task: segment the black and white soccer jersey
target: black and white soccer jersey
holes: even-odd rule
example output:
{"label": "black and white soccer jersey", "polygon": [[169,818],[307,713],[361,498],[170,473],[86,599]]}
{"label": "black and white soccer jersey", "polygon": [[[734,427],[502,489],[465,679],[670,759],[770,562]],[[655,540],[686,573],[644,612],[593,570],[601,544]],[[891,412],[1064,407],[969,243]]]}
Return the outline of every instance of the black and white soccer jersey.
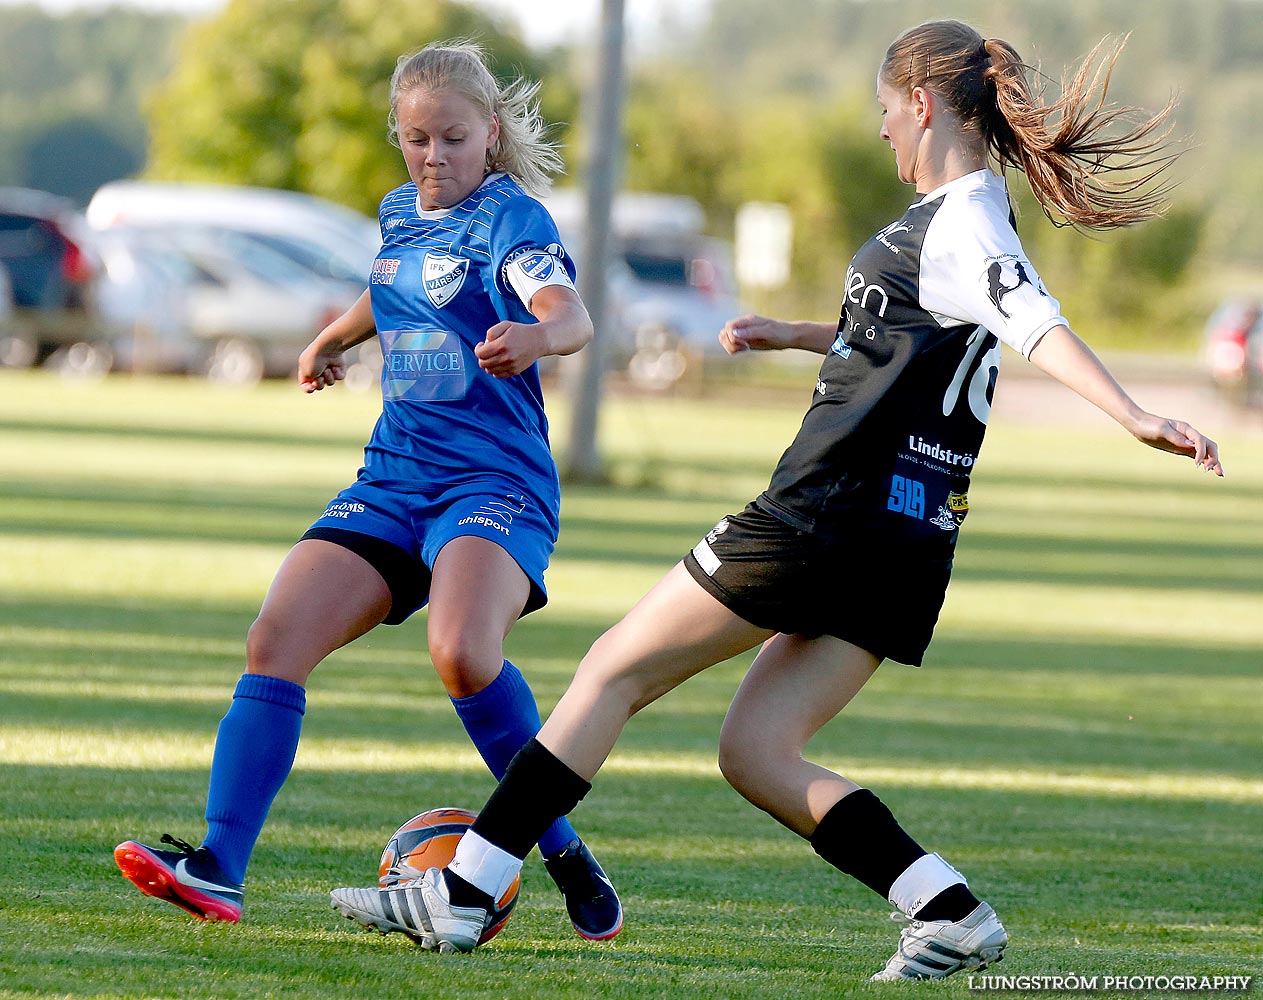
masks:
{"label": "black and white soccer jersey", "polygon": [[1066,321],[1024,254],[1016,233],[1004,180],[985,169],[954,180],[917,200],[900,219],[866,242],[847,269],[838,336],[821,367],[813,401],[796,437],[782,457],[758,506],[794,527],[827,538],[882,537],[889,544],[949,555],[968,507],[968,483],[984,435],[999,368],[1001,340],[1027,357],[1047,330]]}

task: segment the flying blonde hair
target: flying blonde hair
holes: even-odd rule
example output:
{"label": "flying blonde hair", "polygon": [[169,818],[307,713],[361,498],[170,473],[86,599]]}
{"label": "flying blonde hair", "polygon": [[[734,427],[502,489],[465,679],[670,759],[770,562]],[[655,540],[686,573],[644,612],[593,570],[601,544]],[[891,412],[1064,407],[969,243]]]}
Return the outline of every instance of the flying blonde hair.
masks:
{"label": "flying blonde hair", "polygon": [[518,77],[502,88],[489,69],[481,46],[470,40],[434,42],[399,58],[390,83],[390,111],[387,119],[390,141],[399,146],[397,114],[398,102],[402,96],[416,89],[456,91],[468,99],[490,120],[493,116],[499,120],[500,130],[496,145],[489,151],[486,173],[503,172],[512,176],[526,192],[535,196],[547,195],[552,183],[552,175],[564,172],[564,162],[558,150],[548,139],[548,128],[539,111],[537,96],[541,84]]}

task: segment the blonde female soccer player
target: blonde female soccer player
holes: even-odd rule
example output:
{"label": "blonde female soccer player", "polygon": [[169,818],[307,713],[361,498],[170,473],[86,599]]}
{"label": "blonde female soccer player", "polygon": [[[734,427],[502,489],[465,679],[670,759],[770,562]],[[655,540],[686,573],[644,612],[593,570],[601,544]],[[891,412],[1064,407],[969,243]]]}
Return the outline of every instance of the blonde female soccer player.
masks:
{"label": "blonde female soccer player", "polygon": [[[218,731],[206,810],[208,833],[199,849],[167,837],[175,852],[126,841],[114,853],[123,874],[146,893],[164,898],[204,919],[239,920],[246,865],[272,802],[293,765],[310,673],[330,653],[380,624],[400,624],[427,602],[429,654],[468,733],[496,777],[540,726],[537,705],[524,677],[503,655],[503,641],[518,618],[545,604],[544,573],[557,536],[560,500],[536,360],[574,353],[592,338],[591,321],[573,286],[574,266],[546,209],[526,192],[543,193],[561,158],[546,140],[534,97],[539,85],[520,80],[501,88],[472,44],[435,43],[401,59],[391,81],[389,122],[411,180],[385,197],[379,210],[383,241],[364,296],[305,349],[299,363],[300,384],[311,393],[344,378],[344,351],[376,335],[382,345],[384,403],[357,480],[335,497],[283,562],[249,634],[246,669]],[[613,937],[622,925],[622,908],[610,880],[564,818],[540,833],[545,865],[563,893],[575,931],[589,940]]]}

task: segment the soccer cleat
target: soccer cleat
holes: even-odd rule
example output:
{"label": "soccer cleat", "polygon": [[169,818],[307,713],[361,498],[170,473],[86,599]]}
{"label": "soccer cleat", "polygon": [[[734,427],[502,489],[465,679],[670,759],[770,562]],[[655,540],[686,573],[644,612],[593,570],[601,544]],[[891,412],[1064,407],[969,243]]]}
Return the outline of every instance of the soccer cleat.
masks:
{"label": "soccer cleat", "polygon": [[580,936],[589,940],[609,940],[621,931],[623,920],[623,912],[619,898],[611,881],[583,842],[575,838],[562,851],[544,859],[545,868],[563,894],[573,927]]}
{"label": "soccer cleat", "polygon": [[346,917],[383,934],[395,931],[403,933],[428,950],[469,952],[477,945],[488,921],[488,911],[481,907],[458,907],[450,905],[445,881],[439,868],[431,868],[423,876],[382,888],[341,888],[330,891],[331,905]]}
{"label": "soccer cleat", "polygon": [[169,902],[187,911],[199,919],[238,922],[242,912],[243,886],[232,882],[224,876],[212,852],[206,847],[195,849],[189,844],[164,833],[161,842],[177,847],[178,851],[159,850],[130,840],[120,844],[114,850],[114,858],[124,876],[144,893]]}
{"label": "soccer cleat", "polygon": [[896,912],[890,918],[909,924],[901,933],[898,949],[883,969],[870,978],[875,981],[940,979],[962,970],[978,970],[1001,960],[1008,941],[1008,935],[991,906],[983,901],[965,918],[958,921],[920,921]]}

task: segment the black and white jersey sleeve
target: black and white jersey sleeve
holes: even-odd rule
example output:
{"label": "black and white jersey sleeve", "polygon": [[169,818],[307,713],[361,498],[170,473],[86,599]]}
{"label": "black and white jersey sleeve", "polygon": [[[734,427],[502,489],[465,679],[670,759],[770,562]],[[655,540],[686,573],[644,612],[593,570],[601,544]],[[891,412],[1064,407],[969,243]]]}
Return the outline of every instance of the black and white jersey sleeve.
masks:
{"label": "black and white jersey sleeve", "polygon": [[1027,356],[1047,330],[1065,321],[1025,254],[1017,237],[1003,180],[985,169],[955,180],[917,200],[905,214],[861,246],[846,273],[837,338],[821,367],[813,399],[798,434],[781,459],[758,505],[799,529],[831,537],[865,536],[949,555],[968,507],[968,481],[983,439],[999,369],[1001,340]]}
{"label": "black and white jersey sleeve", "polygon": [[[1019,243],[1001,181],[988,174],[992,181],[954,197],[944,196],[927,230],[921,252],[920,303],[943,327],[965,324],[979,325],[1027,358],[1046,331],[1065,321],[1060,315],[1058,302],[1050,297]],[[960,179],[965,182],[978,175]]]}

